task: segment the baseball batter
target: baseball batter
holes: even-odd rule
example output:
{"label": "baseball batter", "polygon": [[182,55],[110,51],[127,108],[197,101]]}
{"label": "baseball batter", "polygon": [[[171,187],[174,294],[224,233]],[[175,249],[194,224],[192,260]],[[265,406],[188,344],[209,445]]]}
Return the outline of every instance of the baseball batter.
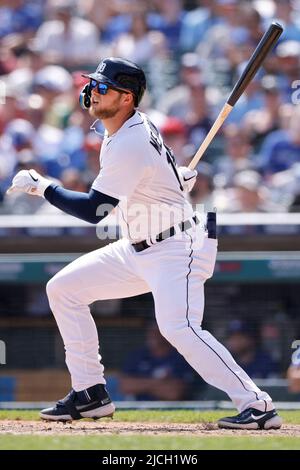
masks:
{"label": "baseball batter", "polygon": [[95,73],[88,75],[89,81],[81,93],[80,102],[94,118],[101,119],[106,130],[100,154],[100,171],[88,194],[66,190],[32,170],[22,170],[14,178],[10,191],[20,191],[46,198],[51,204],[74,216],[96,224],[116,206],[123,223],[123,238],[102,248],[85,255],[68,265],[52,278],[47,285],[48,298],[65,345],[66,361],[72,380],[72,391],[53,407],[41,411],[41,417],[48,420],[64,421],[89,417],[96,419],[113,415],[115,408],[105,387],[104,368],[100,358],[97,330],[88,305],[97,300],[131,297],[151,291],[154,298],[156,318],[161,333],[184,357],[189,364],[210,384],[226,392],[240,413],[235,416],[220,419],[219,427],[255,429],[281,428],[281,421],[268,394],[260,390],[234,360],[228,351],[208,332],[201,328],[204,305],[204,282],[213,275],[217,249],[217,241],[213,228],[207,232],[202,214],[194,213],[185,196],[195,182],[196,172],[184,167],[177,167],[171,150],[165,145],[159,132],[146,115],[137,110],[146,87],[145,73],[134,63],[116,58],[108,58],[101,61]]}

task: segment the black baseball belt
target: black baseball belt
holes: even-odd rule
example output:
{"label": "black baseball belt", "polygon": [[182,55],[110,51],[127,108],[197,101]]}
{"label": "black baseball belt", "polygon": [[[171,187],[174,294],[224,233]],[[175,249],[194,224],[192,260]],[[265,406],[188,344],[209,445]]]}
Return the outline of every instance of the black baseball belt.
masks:
{"label": "black baseball belt", "polygon": [[[156,243],[160,242],[175,235],[175,233],[179,231],[183,232],[191,228],[192,224],[191,220],[187,220],[180,223],[176,226],[173,226],[166,230],[158,234],[155,238]],[[206,229],[208,233],[208,238],[216,238],[216,212],[207,212],[207,218]],[[140,252],[154,245],[149,245],[147,241],[143,239],[143,241],[133,244],[132,246],[136,252]],[[200,223],[200,221],[196,214],[191,218],[196,225]]]}

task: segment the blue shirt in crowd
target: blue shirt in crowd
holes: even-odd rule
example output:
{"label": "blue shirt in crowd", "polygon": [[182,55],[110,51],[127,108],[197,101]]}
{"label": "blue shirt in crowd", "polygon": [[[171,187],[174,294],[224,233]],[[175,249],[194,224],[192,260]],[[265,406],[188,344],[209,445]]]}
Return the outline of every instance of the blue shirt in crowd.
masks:
{"label": "blue shirt in crowd", "polygon": [[293,164],[300,161],[300,144],[293,143],[288,132],[284,130],[280,130],[271,133],[265,140],[261,149],[261,168],[265,174],[271,174],[289,169]]}
{"label": "blue shirt in crowd", "polygon": [[[129,356],[122,370],[123,373],[129,375],[139,378],[163,378],[170,377],[183,380],[188,383],[192,382],[194,375],[193,371],[181,355],[178,354],[176,350],[170,350],[169,354],[163,357],[154,357],[147,347],[137,351],[136,351]],[[136,396],[136,400],[156,400],[157,398],[149,394],[140,394]]]}

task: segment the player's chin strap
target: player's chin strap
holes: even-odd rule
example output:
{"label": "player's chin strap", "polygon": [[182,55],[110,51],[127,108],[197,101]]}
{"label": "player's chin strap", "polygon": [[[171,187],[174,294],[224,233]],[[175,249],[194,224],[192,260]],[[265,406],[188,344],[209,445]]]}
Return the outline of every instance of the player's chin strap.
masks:
{"label": "player's chin strap", "polygon": [[91,124],[90,129],[91,130],[92,130],[103,139],[104,135],[104,133],[102,133],[97,130],[96,123],[101,120],[97,119]]}

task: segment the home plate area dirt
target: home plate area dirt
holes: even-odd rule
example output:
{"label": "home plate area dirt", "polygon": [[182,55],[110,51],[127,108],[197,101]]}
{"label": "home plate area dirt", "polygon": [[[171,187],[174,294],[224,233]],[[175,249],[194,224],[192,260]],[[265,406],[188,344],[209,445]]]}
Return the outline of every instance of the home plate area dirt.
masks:
{"label": "home plate area dirt", "polygon": [[259,431],[261,430],[231,430],[219,429],[215,423],[184,424],[170,423],[167,424],[142,422],[138,423],[122,422],[101,422],[99,421],[95,422],[85,421],[87,422],[58,423],[39,421],[4,420],[0,422],[0,434],[23,435],[95,435],[100,434],[111,435],[115,434],[122,435],[134,434],[153,435],[183,435],[212,436],[231,436],[235,435],[258,436],[262,437],[269,436],[281,436],[300,437],[300,425],[295,425],[291,424],[285,425],[279,430]]}

